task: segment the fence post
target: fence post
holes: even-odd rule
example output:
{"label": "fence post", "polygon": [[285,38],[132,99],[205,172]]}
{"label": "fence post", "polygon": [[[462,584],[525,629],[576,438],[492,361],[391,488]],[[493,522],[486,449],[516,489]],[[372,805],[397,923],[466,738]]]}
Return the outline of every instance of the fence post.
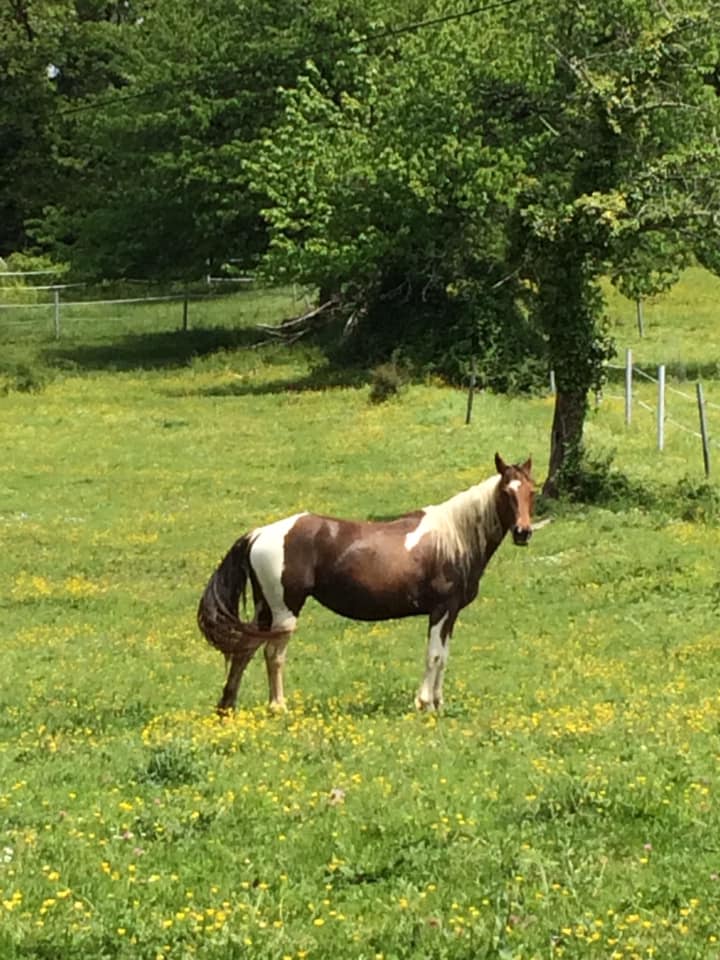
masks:
{"label": "fence post", "polygon": [[710,459],[708,435],[705,405],[702,384],[697,382],[696,387],[696,391],[703,451],[703,456],[705,476],[709,478],[710,472]]}
{"label": "fence post", "polygon": [[549,374],[549,379],[550,391],[551,395],[556,395],[556,383],[554,369],[550,369]]}
{"label": "fence post", "polygon": [[189,298],[188,289],[186,285],[184,291],[183,306],[183,310],[182,329],[184,332],[188,330],[188,310]]}
{"label": "fence post", "polygon": [[626,352],[625,381],[625,423],[628,427],[631,423],[632,415],[632,377],[633,373],[632,358],[632,350],[628,348]]}
{"label": "fence post", "polygon": [[639,296],[636,300],[636,309],[638,332],[641,339],[644,335],[644,328],[643,305],[643,301]]}
{"label": "fence post", "polygon": [[664,447],[665,398],[665,375],[666,369],[664,363],[658,366],[658,397],[657,420],[657,443],[659,451],[663,451]]}
{"label": "fence post", "polygon": [[53,288],[54,306],[54,330],[56,339],[60,339],[60,292],[59,288],[55,287]]}
{"label": "fence post", "polygon": [[471,368],[466,412],[465,425],[469,425],[471,420],[473,402],[477,373],[475,356],[473,357],[471,363]]}

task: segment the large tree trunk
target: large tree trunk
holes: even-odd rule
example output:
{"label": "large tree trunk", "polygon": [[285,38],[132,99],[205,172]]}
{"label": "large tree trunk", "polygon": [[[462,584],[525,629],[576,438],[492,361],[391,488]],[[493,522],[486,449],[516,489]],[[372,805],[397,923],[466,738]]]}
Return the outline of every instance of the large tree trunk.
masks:
{"label": "large tree trunk", "polygon": [[551,432],[551,445],[548,475],[543,486],[543,495],[554,497],[558,495],[558,484],[560,473],[568,455],[581,452],[583,429],[587,405],[585,392],[569,392],[558,389],[555,398],[554,416]]}

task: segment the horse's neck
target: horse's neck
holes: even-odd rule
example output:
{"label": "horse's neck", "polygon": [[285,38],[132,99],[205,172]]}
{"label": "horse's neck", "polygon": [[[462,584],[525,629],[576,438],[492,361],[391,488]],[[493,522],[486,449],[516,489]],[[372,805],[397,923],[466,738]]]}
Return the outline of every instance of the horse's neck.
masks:
{"label": "horse's neck", "polygon": [[507,531],[504,527],[497,507],[496,496],[498,478],[491,478],[450,500],[447,505],[454,522],[462,532],[463,545],[465,552],[465,564],[468,570],[476,570],[479,577],[488,562],[501,543]]}
{"label": "horse's neck", "polygon": [[486,542],[484,552],[483,567],[488,563],[493,555],[501,544],[508,530],[498,520],[498,526],[494,531],[486,536]]}

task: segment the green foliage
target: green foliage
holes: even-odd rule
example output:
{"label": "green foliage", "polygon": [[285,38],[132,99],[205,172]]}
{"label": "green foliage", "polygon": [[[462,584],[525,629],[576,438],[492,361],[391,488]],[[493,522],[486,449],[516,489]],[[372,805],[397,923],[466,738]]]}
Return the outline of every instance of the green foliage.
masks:
{"label": "green foliage", "polygon": [[720,490],[715,484],[705,481],[699,482],[696,478],[684,477],[677,484],[676,495],[684,505],[682,516],[684,520],[698,523],[717,524],[720,519]]}
{"label": "green foliage", "polygon": [[140,781],[146,781],[158,785],[171,787],[201,780],[207,771],[207,765],[199,755],[196,747],[189,740],[175,739],[152,748],[145,768],[140,771],[139,776]]}
{"label": "green foliage", "polygon": [[[364,343],[414,353],[418,342],[430,344],[437,368],[459,367],[454,356],[459,341],[465,364],[471,352],[485,360],[476,332],[490,314],[499,317],[508,276],[524,285],[511,291],[524,305],[539,348],[534,356],[553,367],[560,390],[575,407],[569,436],[563,435],[564,416],[557,418],[553,472],[568,449],[581,446],[585,393],[602,381],[604,362],[611,354],[597,282],[608,272],[625,293],[635,296],[661,291],[675,279],[695,246],[710,249],[708,234],[718,237],[715,220],[718,104],[703,65],[717,57],[717,20],[711,11],[688,14],[678,5],[656,17],[642,4],[630,0],[611,7],[594,2],[569,16],[561,5],[535,4],[518,32],[513,10],[502,9],[399,39],[391,59],[361,44],[343,60],[349,79],[343,96],[311,65],[298,86],[285,92],[285,121],[268,137],[251,169],[257,190],[267,195],[270,248],[264,265],[273,277],[294,277],[339,294]],[[460,290],[470,291],[460,325],[450,300]],[[491,341],[501,340],[503,326],[495,325]]]}
{"label": "green foliage", "polygon": [[0,105],[0,140],[4,146],[0,162],[0,256],[31,246],[29,226],[43,217],[44,208],[76,195],[79,191],[77,154],[68,141],[71,132],[64,126],[62,111],[124,82],[123,64],[127,56],[123,21],[131,12],[131,5],[78,2],[74,0],[19,0],[15,3],[4,4],[0,13],[0,76],[4,93]]}
{"label": "green foliage", "polygon": [[35,236],[71,262],[79,276],[196,278],[232,259],[250,269],[267,242],[259,211],[262,201],[249,184],[245,166],[255,155],[262,135],[272,136],[279,107],[279,89],[293,86],[310,50],[316,51],[319,65],[331,84],[336,68],[333,50],[347,41],[347,31],[365,31],[373,12],[373,5],[317,2],[301,9],[292,3],[255,0],[241,6],[220,2],[199,6],[184,0],[165,0],[142,9],[142,15],[121,27],[124,58],[122,81],[63,117],[64,140],[60,164],[82,175],[82,187],[73,186],[49,205],[34,226]]}
{"label": "green foliage", "polygon": [[584,447],[571,450],[565,458],[558,475],[558,492],[560,496],[575,502],[614,507],[625,511],[633,506],[649,508],[657,504],[656,494],[629,480],[628,476],[612,465],[617,452],[611,451],[588,450]]}
{"label": "green foliage", "polygon": [[369,401],[376,404],[385,402],[398,396],[403,380],[401,372],[395,363],[388,362],[378,366],[372,371],[370,384]]}
{"label": "green foliage", "polygon": [[14,363],[0,363],[0,392],[7,394],[10,390],[24,393],[38,393],[44,389],[50,378],[49,372],[40,365],[22,362]]}

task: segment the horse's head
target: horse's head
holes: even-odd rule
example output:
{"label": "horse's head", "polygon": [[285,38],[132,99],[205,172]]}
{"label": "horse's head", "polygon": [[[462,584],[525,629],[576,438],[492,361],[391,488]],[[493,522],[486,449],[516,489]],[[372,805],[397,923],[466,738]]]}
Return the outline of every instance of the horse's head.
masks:
{"label": "horse's head", "polygon": [[531,474],[532,461],[530,457],[521,465],[508,465],[498,453],[495,453],[495,465],[500,476],[499,493],[499,513],[504,529],[511,530],[514,543],[519,546],[526,546],[532,534],[532,515],[534,503],[534,484]]}

